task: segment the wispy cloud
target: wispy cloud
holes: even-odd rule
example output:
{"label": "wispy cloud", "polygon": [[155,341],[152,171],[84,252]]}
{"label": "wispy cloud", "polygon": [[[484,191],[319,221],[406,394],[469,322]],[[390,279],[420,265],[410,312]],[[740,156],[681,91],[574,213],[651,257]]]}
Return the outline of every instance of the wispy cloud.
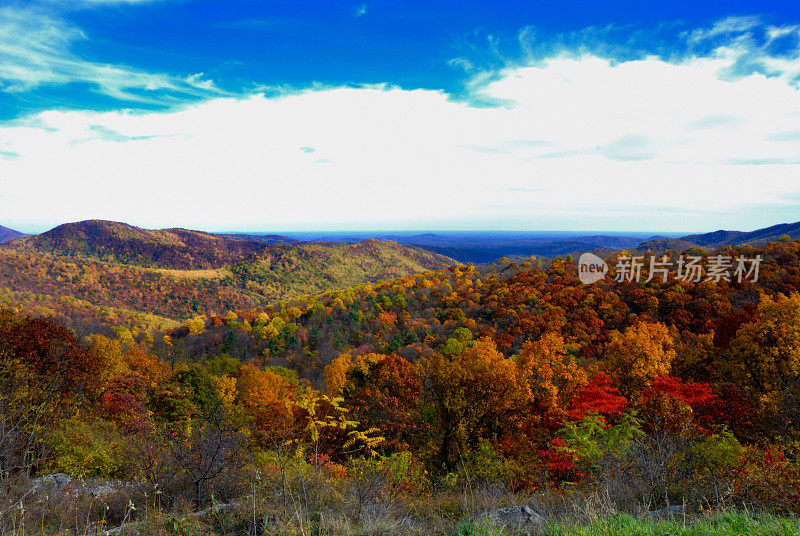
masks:
{"label": "wispy cloud", "polygon": [[769,133],[765,138],[770,141],[785,142],[795,143],[800,142],[800,130],[793,130],[792,131],[780,132]]}
{"label": "wispy cloud", "polygon": [[5,7],[0,9],[0,90],[11,93],[21,93],[43,86],[60,86],[70,84],[89,84],[95,91],[120,100],[135,102],[153,102],[168,101],[177,96],[220,96],[226,94],[214,85],[213,81],[203,78],[202,73],[183,76],[150,72],[132,67],[96,62],[82,57],[72,52],[72,44],[89,38],[82,30],[53,15],[35,8],[26,8]]}
{"label": "wispy cloud", "polygon": [[721,114],[719,115],[709,115],[696,120],[694,120],[687,124],[687,128],[691,130],[708,129],[740,126],[742,123],[742,119],[734,115],[726,114]]}
{"label": "wispy cloud", "polygon": [[59,6],[64,8],[77,9],[105,6],[120,5],[140,5],[159,2],[164,2],[169,0],[44,0],[45,2]]}
{"label": "wispy cloud", "polygon": [[109,141],[117,143],[126,143],[136,141],[150,140],[162,136],[152,135],[136,135],[132,136],[123,134],[105,126],[92,124],[88,128],[90,135],[85,138],[74,140],[74,143],[83,143],[95,140]]}
{"label": "wispy cloud", "polygon": [[449,59],[448,63],[450,66],[459,68],[463,70],[468,73],[473,72],[475,68],[474,64],[470,60],[463,58],[457,58]]}
{"label": "wispy cloud", "polygon": [[358,5],[353,9],[354,16],[357,17],[361,17],[366,15],[367,13],[367,4],[363,3]]}
{"label": "wispy cloud", "polygon": [[600,152],[608,158],[613,160],[626,161],[648,160],[653,158],[657,155],[656,148],[656,144],[646,136],[635,134],[629,134],[613,140],[599,148]]}

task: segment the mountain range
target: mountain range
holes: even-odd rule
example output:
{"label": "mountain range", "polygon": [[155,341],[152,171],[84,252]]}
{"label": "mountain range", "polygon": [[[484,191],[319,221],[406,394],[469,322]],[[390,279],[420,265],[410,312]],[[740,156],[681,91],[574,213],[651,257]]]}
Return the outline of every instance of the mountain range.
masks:
{"label": "mountain range", "polygon": [[27,236],[25,234],[2,226],[0,226],[0,244]]}
{"label": "mountain range", "polygon": [[[503,257],[522,260],[534,254],[543,258],[593,251],[606,256],[621,250],[648,252],[700,248],[710,252],[727,245],[753,244],[757,246],[786,237],[800,238],[800,223],[777,225],[749,232],[723,230],[680,237],[599,235],[570,233],[461,233],[389,234],[379,235],[382,240],[357,235],[317,237],[304,241],[295,236],[247,234],[218,234],[182,229],[147,230],[119,222],[92,220],[61,225],[40,235],[25,235],[3,227],[1,236],[12,239],[0,245],[0,303],[10,303],[36,314],[57,314],[74,325],[75,317],[96,324],[165,325],[191,316],[262,307],[283,300],[291,300],[445,268],[462,262],[491,263]],[[341,238],[341,241],[326,241],[319,238]]]}
{"label": "mountain range", "polygon": [[65,224],[38,235],[24,237],[14,241],[5,243],[2,248],[72,257],[83,257],[138,266],[172,268],[185,270],[219,268],[240,260],[267,247],[268,243],[249,240],[242,240],[203,232],[181,229],[147,230],[122,223],[96,220]]}
{"label": "mountain range", "polygon": [[39,308],[62,311],[79,306],[82,315],[92,306],[114,309],[113,314],[127,316],[153,313],[157,316],[172,319],[233,309],[259,307],[277,301],[436,270],[456,264],[453,259],[419,248],[370,239],[353,244],[329,242],[303,242],[280,236],[260,237],[221,235],[182,229],[148,230],[117,222],[92,220],[62,225],[39,235],[23,237],[0,245],[0,303],[5,301],[34,303]]}
{"label": "mountain range", "polygon": [[692,243],[705,248],[714,249],[729,245],[737,245],[748,244],[756,246],[760,246],[771,241],[775,241],[787,236],[792,239],[800,238],[800,222],[779,224],[749,232],[719,230],[711,233],[684,236],[681,239],[687,242]]}
{"label": "mountain range", "polygon": [[698,248],[712,251],[725,246],[747,244],[759,246],[786,236],[793,239],[800,238],[800,222],[780,224],[752,231],[719,230],[707,233],[680,236],[615,235],[568,233],[524,232],[363,233],[298,234],[293,237],[274,234],[240,233],[213,233],[181,229],[148,230],[117,222],[91,220],[61,225],[40,235],[31,236],[0,226],[0,246],[9,249],[73,257],[82,257],[130,265],[186,270],[217,269],[240,262],[250,256],[275,246],[324,245],[356,243],[369,239],[430,251],[459,262],[490,263],[504,257],[519,258],[532,256],[551,257],[579,254],[586,251],[605,253],[623,249],[640,251],[682,251]]}

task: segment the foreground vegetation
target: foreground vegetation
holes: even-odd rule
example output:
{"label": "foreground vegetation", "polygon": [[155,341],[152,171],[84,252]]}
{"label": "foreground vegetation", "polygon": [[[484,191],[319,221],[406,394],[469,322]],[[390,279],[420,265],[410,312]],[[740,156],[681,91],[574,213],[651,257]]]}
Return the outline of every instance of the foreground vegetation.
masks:
{"label": "foreground vegetation", "polygon": [[[455,534],[518,532],[583,533],[738,530],[781,534],[800,510],[800,243],[786,240],[757,250],[748,246],[728,249],[728,255],[765,258],[758,282],[718,280],[580,284],[572,261],[504,263],[483,269],[462,266],[255,307],[184,319],[179,326],[129,315],[118,325],[81,325],[64,311],[84,311],[108,322],[113,311],[84,302],[47,301],[66,324],[27,314],[23,306],[7,306],[0,313],[0,533],[88,534],[116,526],[153,534]],[[496,509],[529,506],[530,513],[510,523]],[[676,514],[670,525],[659,525],[661,517]]]}
{"label": "foreground vegetation", "polygon": [[751,515],[747,513],[732,512],[721,515],[713,515],[697,519],[674,519],[667,521],[653,521],[637,519],[627,515],[616,515],[586,523],[576,523],[554,524],[547,527],[545,532],[553,536],[653,536],[669,534],[676,536],[725,536],[738,535],[761,536],[788,536],[800,533],[800,523],[795,519],[780,518],[768,515]]}
{"label": "foreground vegetation", "polygon": [[[541,523],[502,523],[488,518],[480,513],[498,504],[524,502],[524,496],[509,494],[491,494],[484,490],[479,494],[442,493],[398,504],[392,509],[354,517],[352,502],[343,502],[305,518],[299,509],[294,517],[283,518],[274,508],[265,510],[261,489],[256,482],[251,494],[234,504],[217,504],[197,513],[187,504],[167,510],[160,507],[158,495],[136,506],[131,502],[114,501],[91,499],[77,500],[73,497],[49,498],[43,503],[34,503],[11,514],[3,533],[7,535],[41,534],[87,536],[119,534],[148,536],[241,535],[264,535],[285,536],[301,534],[335,536],[399,535],[416,536],[509,536],[526,535],[577,536],[794,536],[800,533],[800,522],[797,518],[739,510],[692,512],[661,517],[645,514],[636,515],[609,510],[596,496],[553,497],[551,493],[527,497],[530,503],[537,504],[546,517]],[[92,510],[103,513],[94,518]],[[123,517],[115,520],[115,514]]]}

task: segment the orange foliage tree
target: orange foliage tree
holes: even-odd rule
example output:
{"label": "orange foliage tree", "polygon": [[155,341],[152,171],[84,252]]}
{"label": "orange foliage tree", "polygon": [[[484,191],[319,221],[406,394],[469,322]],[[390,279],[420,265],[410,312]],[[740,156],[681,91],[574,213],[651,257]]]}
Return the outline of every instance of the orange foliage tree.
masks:
{"label": "orange foliage tree", "polygon": [[518,363],[521,370],[523,384],[528,391],[527,395],[537,403],[544,410],[550,412],[564,412],[567,404],[588,381],[586,370],[578,363],[577,359],[566,351],[563,336],[551,332],[544,335],[536,341],[529,341],[524,344],[518,355]]}
{"label": "orange foliage tree", "polygon": [[292,383],[282,376],[270,370],[263,370],[250,363],[245,363],[241,368],[236,383],[237,401],[241,408],[252,418],[254,425],[259,432],[267,438],[273,433],[283,433],[288,428],[294,425],[293,418],[294,403],[297,399],[297,386]]}

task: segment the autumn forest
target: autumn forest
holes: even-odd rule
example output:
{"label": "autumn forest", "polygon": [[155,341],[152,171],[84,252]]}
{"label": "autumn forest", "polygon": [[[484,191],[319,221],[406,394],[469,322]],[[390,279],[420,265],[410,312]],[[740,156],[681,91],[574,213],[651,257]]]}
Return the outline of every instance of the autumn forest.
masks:
{"label": "autumn forest", "polygon": [[[757,281],[720,278],[629,280],[611,277],[590,285],[581,282],[574,256],[502,259],[486,264],[463,264],[419,248],[372,240],[356,244],[269,242],[189,232],[152,232],[108,222],[86,222],[7,242],[0,250],[0,480],[0,532],[91,534],[115,528],[146,533],[284,534],[291,530],[384,530],[421,534],[468,530],[470,520],[502,516],[502,507],[528,505],[514,526],[524,531],[588,509],[653,516],[747,509],[767,515],[795,516],[800,507],[800,243],[787,235],[777,241],[686,251],[698,257],[763,258]],[[605,251],[609,265],[630,253]],[[677,259],[682,252],[661,249],[662,259]]]}

